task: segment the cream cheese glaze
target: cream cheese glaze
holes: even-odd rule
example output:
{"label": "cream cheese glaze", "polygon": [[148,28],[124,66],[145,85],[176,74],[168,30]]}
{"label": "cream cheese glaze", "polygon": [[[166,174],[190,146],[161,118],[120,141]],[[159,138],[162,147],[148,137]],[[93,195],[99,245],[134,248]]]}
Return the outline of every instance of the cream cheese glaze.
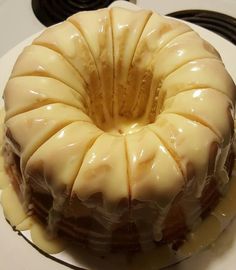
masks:
{"label": "cream cheese glaze", "polygon": [[219,156],[220,146],[219,147],[220,142],[219,138],[208,128],[197,122],[175,114],[164,113],[159,116],[154,124],[150,125],[150,129],[154,131],[161,139],[168,149],[172,152],[174,157],[179,164],[183,172],[186,181],[192,181],[197,184],[196,197],[200,196],[208,176],[214,174],[215,169],[215,165]]}
{"label": "cream cheese glaze", "polygon": [[[113,8],[75,14],[66,21],[48,29],[23,51],[15,64],[4,94],[6,112],[4,146],[6,165],[11,177],[18,178],[21,195],[27,209],[33,208],[52,230],[58,230],[89,243],[93,243],[93,248],[98,250],[123,249],[122,245],[147,247],[162,243],[176,244],[190,230],[217,204],[221,192],[229,185],[230,163],[232,153],[235,86],[215,49],[187,26],[181,22],[166,18],[150,11],[130,11],[120,8]],[[192,207],[185,207],[190,202]]]}
{"label": "cream cheese glaze", "polygon": [[[6,119],[14,116],[14,115],[28,111],[44,105],[56,103],[61,103],[75,107],[85,112],[86,111],[84,103],[82,98],[80,94],[65,84],[59,81],[52,78],[36,76],[21,76],[10,79],[6,87],[4,99],[9,107],[10,109],[6,108],[7,112]],[[38,86],[35,89],[35,83]],[[16,92],[15,89],[19,89]],[[59,91],[60,95],[57,95]]]}
{"label": "cream cheese glaze", "polygon": [[20,55],[15,65],[11,76],[12,78],[22,76],[34,76],[32,75],[40,76],[51,77],[63,82],[80,93],[86,99],[86,93],[83,81],[80,76],[78,72],[76,72],[75,68],[66,61],[60,54],[53,50],[47,48],[43,46],[36,45],[32,45],[25,48],[24,53]]}
{"label": "cream cheese glaze", "polygon": [[[62,240],[54,237],[48,232],[46,231],[44,226],[38,221],[36,217],[30,216],[30,217],[26,214],[18,197],[14,189],[9,182],[9,186],[4,189],[1,195],[1,202],[4,212],[5,217],[16,230],[21,231],[30,230],[31,239],[34,244],[45,252],[52,254],[56,254],[64,250],[65,246]],[[6,173],[3,177],[7,177]]]}
{"label": "cream cheese glaze", "polygon": [[[228,131],[232,130],[233,123],[232,118],[233,120],[233,107],[234,105],[231,100],[223,95],[223,94],[212,89],[202,88],[204,89],[197,89],[181,92],[175,96],[167,99],[166,100],[163,106],[163,110],[167,113],[173,113],[181,115],[187,118],[192,119],[198,122],[212,130],[222,141],[223,144],[228,145],[231,135]],[[223,111],[214,109],[220,107],[224,108],[221,110]],[[204,104],[211,104],[211,110],[210,108]],[[223,123],[221,120],[222,116],[225,120]],[[187,102],[191,99],[191,103]]]}

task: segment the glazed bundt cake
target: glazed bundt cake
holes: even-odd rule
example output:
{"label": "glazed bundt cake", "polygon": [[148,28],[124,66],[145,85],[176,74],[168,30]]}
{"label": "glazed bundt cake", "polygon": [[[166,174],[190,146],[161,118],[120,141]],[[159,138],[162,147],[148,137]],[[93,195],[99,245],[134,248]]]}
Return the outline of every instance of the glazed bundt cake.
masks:
{"label": "glazed bundt cake", "polygon": [[233,152],[235,85],[226,70],[217,51],[188,26],[182,22],[168,18],[147,10],[133,11],[119,8],[76,13],[64,22],[48,28],[25,49],[18,58],[4,92],[6,116],[5,121],[4,150],[5,166],[15,188],[26,210],[37,215],[50,230],[96,250],[105,251],[131,251],[147,249],[166,243],[177,249],[189,231],[206,217],[217,204],[228,183],[232,168]]}

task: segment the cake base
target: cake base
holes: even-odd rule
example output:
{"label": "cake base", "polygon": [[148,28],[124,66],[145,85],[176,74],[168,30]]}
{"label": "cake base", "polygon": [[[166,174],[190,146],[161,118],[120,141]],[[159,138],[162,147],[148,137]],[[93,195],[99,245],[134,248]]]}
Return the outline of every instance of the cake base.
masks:
{"label": "cake base", "polygon": [[[221,198],[219,203],[214,210],[194,231],[187,235],[185,243],[176,252],[170,249],[169,245],[164,245],[156,248],[148,252],[139,252],[127,255],[117,254],[111,254],[101,257],[82,247],[74,246],[68,243],[62,244],[58,239],[52,240],[47,234],[37,219],[27,217],[24,213],[21,205],[10,183],[6,180],[7,176],[4,171],[3,162],[0,162],[2,164],[0,169],[2,177],[1,176],[0,185],[3,189],[1,196],[2,205],[5,215],[15,230],[21,231],[21,235],[34,245],[44,254],[55,253],[49,257],[63,263],[86,269],[93,269],[91,262],[95,265],[101,265],[101,270],[109,269],[115,265],[119,265],[119,269],[152,269],[155,265],[155,269],[166,267],[181,261],[189,257],[210,246],[219,236],[233,219],[236,214],[236,207],[235,209],[236,199],[234,195],[236,193],[236,162],[231,176],[229,187],[224,197]],[[11,200],[11,207],[6,203]],[[6,196],[10,193],[10,197]],[[16,217],[16,212],[19,215]],[[222,237],[224,237],[225,232]]]}
{"label": "cake base", "polygon": [[[143,233],[136,230],[136,226],[132,227],[132,223],[124,223],[124,226],[117,229],[111,232],[107,231],[100,223],[91,216],[83,216],[77,219],[64,216],[58,219],[56,227],[51,233],[57,234],[59,238],[64,238],[75,243],[103,255],[107,253],[133,253],[154,250],[163,246],[168,246],[170,250],[178,253],[179,247],[183,245],[188,238],[188,234],[193,232],[186,225],[186,221],[181,213],[181,204],[176,200],[172,205],[166,218],[162,232],[163,237],[161,241],[154,241],[142,242]],[[217,188],[217,182],[213,177],[205,187],[201,196],[197,202],[201,207],[195,207],[196,210],[191,214],[194,221],[194,228],[207,218],[211,212],[218,204],[222,198]],[[19,165],[19,158],[14,154],[4,145],[4,157],[7,173],[10,177],[12,186],[8,192],[8,188],[6,192],[9,199],[4,200],[7,208],[8,201],[17,200],[16,198],[11,198],[11,192],[15,192],[19,198],[17,208],[20,209],[20,205],[26,203],[22,196],[22,192],[20,188],[22,181]],[[33,215],[42,222],[42,226],[46,228],[50,228],[50,221],[49,213],[52,206],[52,198],[46,194],[40,193],[32,188],[30,207],[26,207],[28,212],[24,215],[29,216]],[[225,166],[230,177],[232,175],[234,155],[232,151],[228,158]],[[17,225],[24,219],[19,220],[19,218],[11,217],[9,220],[11,224]],[[23,209],[16,213],[23,211]]]}
{"label": "cake base", "polygon": [[[236,213],[236,209],[234,207],[236,200],[233,195],[236,191],[236,171],[231,180],[230,194],[228,193],[215,210],[196,230],[196,231],[188,235],[188,239],[184,245],[179,249],[178,253],[170,252],[168,246],[157,248],[149,252],[141,253],[141,252],[127,256],[123,256],[119,254],[107,255],[102,258],[91,252],[83,248],[76,246],[69,246],[61,252],[53,255],[49,255],[46,253],[48,257],[63,264],[67,264],[86,269],[93,269],[93,265],[102,265],[100,269],[111,269],[110,267],[114,265],[120,265],[119,269],[136,269],[134,270],[143,269],[150,269],[155,266],[156,269],[177,263],[190,256],[211,245],[218,237],[225,228],[231,221]],[[224,249],[227,250],[228,244],[232,239],[231,230],[228,234],[228,227],[227,229],[214,244],[208,250],[203,252],[200,258],[206,256],[207,253],[216,252],[224,252]],[[30,230],[26,230],[19,233],[33,245],[35,244],[32,239]],[[16,226],[16,230],[22,230],[26,229],[28,225],[26,221]],[[41,253],[45,255],[44,249],[39,240],[36,244]]]}

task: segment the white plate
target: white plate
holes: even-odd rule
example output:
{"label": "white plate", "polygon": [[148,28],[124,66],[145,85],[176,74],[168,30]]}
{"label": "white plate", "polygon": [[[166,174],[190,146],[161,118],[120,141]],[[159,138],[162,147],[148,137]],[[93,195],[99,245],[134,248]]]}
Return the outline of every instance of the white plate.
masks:
{"label": "white plate", "polygon": [[[10,227],[5,220],[1,208],[0,209],[0,269],[7,270],[17,269],[18,270],[37,270],[41,269],[60,270],[64,270],[68,268],[42,255],[15,232]],[[173,267],[168,268],[172,270],[176,269],[181,270],[220,270],[224,269],[228,270],[235,269],[236,261],[236,221],[234,221],[227,229],[217,242],[214,248],[210,248]],[[209,31],[194,25],[191,25],[200,35],[214,45],[220,53],[227,68],[236,83],[236,67],[235,63],[236,47],[229,42]],[[0,59],[0,93],[2,94],[5,85],[9,77],[13,65],[17,57],[24,47],[30,43],[37,34],[35,34],[19,44]],[[122,270],[121,261],[112,266],[109,268]],[[104,270],[100,265],[101,261],[98,261],[98,265],[91,270]],[[156,270],[155,265],[154,264],[152,269],[141,269],[144,270]],[[124,5],[119,2],[118,5]],[[129,3],[129,7],[133,8]],[[92,260],[96,260],[92,256]]]}

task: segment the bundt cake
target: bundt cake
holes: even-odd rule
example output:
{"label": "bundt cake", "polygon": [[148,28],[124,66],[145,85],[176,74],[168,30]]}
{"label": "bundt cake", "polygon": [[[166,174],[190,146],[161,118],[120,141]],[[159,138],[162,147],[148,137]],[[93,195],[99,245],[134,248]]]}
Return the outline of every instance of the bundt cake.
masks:
{"label": "bundt cake", "polygon": [[201,222],[217,204],[228,183],[232,168],[233,152],[235,85],[226,70],[217,51],[188,26],[180,21],[161,16],[154,12],[144,10],[136,11],[115,7],[108,9],[77,13],[61,23],[46,29],[30,46],[26,47],[17,60],[4,92],[5,111],[4,156],[6,169],[25,209],[36,214],[49,230],[98,251],[128,251],[143,250],[167,243],[176,250],[184,240],[186,234]]}

